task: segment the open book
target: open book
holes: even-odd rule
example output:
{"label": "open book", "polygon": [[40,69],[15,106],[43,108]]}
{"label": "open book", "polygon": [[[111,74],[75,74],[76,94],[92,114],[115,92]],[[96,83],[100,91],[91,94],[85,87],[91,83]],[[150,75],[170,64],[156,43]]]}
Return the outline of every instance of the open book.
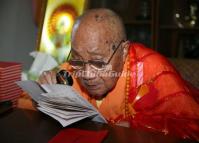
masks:
{"label": "open book", "polygon": [[37,109],[55,119],[62,124],[63,127],[67,126],[71,124],[86,118],[90,118],[93,121],[101,122],[103,123],[107,123],[107,122],[104,118],[92,104],[91,104],[74,90],[73,87],[65,85],[59,84],[43,84],[41,85],[34,81],[19,81],[21,82],[17,82],[17,83],[23,90],[27,92],[38,105]]}

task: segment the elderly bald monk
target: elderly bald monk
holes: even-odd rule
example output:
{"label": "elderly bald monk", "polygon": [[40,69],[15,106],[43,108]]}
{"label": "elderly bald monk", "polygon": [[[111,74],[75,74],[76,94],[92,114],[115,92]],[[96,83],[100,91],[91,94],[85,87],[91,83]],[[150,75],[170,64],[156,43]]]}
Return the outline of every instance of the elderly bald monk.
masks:
{"label": "elderly bald monk", "polygon": [[[72,34],[72,41],[71,58],[68,63],[65,63],[59,67],[66,70],[71,73],[74,82],[73,87],[84,97],[97,108],[102,115],[106,118],[109,123],[120,124],[134,128],[138,128],[152,131],[156,131],[173,134],[185,138],[189,138],[199,140],[199,90],[192,87],[187,82],[183,80],[179,74],[167,60],[163,56],[141,44],[127,41],[123,23],[117,14],[110,10],[106,9],[94,9],[88,11],[78,18],[73,27]],[[49,71],[42,74],[39,79],[39,83],[57,83],[56,78],[56,72],[53,71]]]}

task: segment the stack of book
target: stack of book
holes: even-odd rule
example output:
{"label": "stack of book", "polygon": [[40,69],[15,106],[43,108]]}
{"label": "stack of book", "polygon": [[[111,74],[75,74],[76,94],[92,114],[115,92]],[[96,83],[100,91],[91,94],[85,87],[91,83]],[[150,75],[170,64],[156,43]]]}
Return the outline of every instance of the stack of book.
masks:
{"label": "stack of book", "polygon": [[1,62],[0,60],[0,102],[6,102],[8,101],[12,102],[12,107],[16,107],[17,105],[17,101],[19,97],[22,92],[22,90],[17,86],[16,82],[21,80],[21,76],[22,68],[21,64],[12,62]]}

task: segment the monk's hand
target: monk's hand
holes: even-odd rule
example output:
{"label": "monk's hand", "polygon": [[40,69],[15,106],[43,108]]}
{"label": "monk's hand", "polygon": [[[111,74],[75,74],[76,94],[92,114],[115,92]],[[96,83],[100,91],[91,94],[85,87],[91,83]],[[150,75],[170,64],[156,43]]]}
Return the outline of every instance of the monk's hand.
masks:
{"label": "monk's hand", "polygon": [[[44,71],[39,77],[38,81],[36,81],[40,84],[56,84],[57,83],[56,76],[56,71],[50,70],[52,71]],[[32,104],[33,108],[37,110],[38,105],[37,104],[32,98]]]}
{"label": "monk's hand", "polygon": [[56,84],[57,82],[56,75],[56,71],[52,70],[48,71],[44,71],[40,76],[38,80],[38,83],[41,84]]}

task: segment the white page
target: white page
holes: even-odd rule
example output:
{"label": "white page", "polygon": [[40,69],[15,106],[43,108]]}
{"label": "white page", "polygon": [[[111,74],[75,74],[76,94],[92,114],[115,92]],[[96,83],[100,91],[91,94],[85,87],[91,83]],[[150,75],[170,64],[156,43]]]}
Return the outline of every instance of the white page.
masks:
{"label": "white page", "polygon": [[20,81],[16,82],[18,86],[19,86],[31,96],[33,100],[37,102],[42,98],[41,94],[46,92],[41,88],[39,84],[34,81],[26,80],[28,81]]}
{"label": "white page", "polygon": [[52,108],[42,107],[44,106],[40,107],[39,108],[47,112],[55,115],[61,118],[66,119],[66,123],[68,119],[69,120],[71,118],[77,117],[76,118],[84,116],[81,114],[71,113],[71,116],[69,112],[63,113],[65,114],[58,112],[60,111],[53,110]]}
{"label": "white page", "polygon": [[[89,102],[84,102],[85,100],[84,98],[80,98],[73,96],[75,97],[71,96],[73,97],[69,96],[68,97],[66,92],[65,92],[60,91],[59,93],[46,93],[41,95],[45,95],[45,98],[41,98],[43,99],[41,100],[49,103],[58,105],[63,106],[65,105],[66,106],[68,105],[76,107],[82,107],[80,108],[87,110],[85,109],[89,110],[93,110],[97,111],[96,110]],[[62,97],[60,96],[61,94],[62,96]],[[79,96],[78,94],[77,96]],[[63,96],[64,95],[66,96]]]}
{"label": "white page", "polygon": [[54,118],[60,122],[61,124],[65,126],[85,118],[89,117],[96,121],[100,122],[107,123],[103,116],[102,116],[96,108],[77,92],[70,86],[62,85],[58,84],[48,85],[46,84],[41,86],[37,83],[33,81],[22,81],[17,83],[22,89],[29,93],[29,94],[39,105],[38,109],[41,111],[46,111],[43,113],[48,113],[48,115]]}
{"label": "white page", "polygon": [[[76,106],[74,105],[79,106],[79,104],[82,109],[78,109],[81,110],[92,110],[96,112],[97,112],[97,116],[92,120],[95,121],[104,123],[108,123],[107,122],[104,118],[99,112],[99,111],[94,108],[95,107],[89,108],[90,106],[90,102],[88,107],[87,105],[89,104],[84,104],[81,102],[79,103],[77,102],[83,100],[81,99],[82,100],[75,99],[75,101],[73,102],[71,101],[68,103],[65,102],[65,103],[62,102],[66,101],[70,101],[69,100],[64,100],[62,99],[59,101],[56,102],[62,103],[63,103],[63,104],[64,107],[64,104],[68,105],[71,105]],[[62,95],[64,99],[65,98],[68,98],[66,97],[65,97]],[[61,93],[61,94],[65,94],[66,93]],[[45,93],[48,94],[50,93]],[[55,102],[54,104],[56,104]]]}
{"label": "white page", "polygon": [[70,117],[75,116],[86,116],[84,115],[88,116],[86,115],[90,116],[97,115],[97,113],[93,111],[80,112],[76,111],[77,112],[72,112],[67,110],[63,110],[62,108],[62,110],[53,108],[47,106],[41,105],[40,107],[47,110],[52,113],[55,113],[57,115],[64,116],[68,117],[66,116]]}
{"label": "white page", "polygon": [[65,127],[74,123],[83,119],[87,118],[85,115],[85,117],[70,119],[72,120],[67,120],[67,121],[66,123],[66,119],[60,118],[60,117],[53,114],[49,113],[45,111],[43,111],[45,110],[39,107],[38,110],[39,110],[44,113],[50,116],[56,120],[64,127]]}
{"label": "white page", "polygon": [[[64,97],[68,98],[67,97],[72,100],[73,99],[78,101],[82,103],[82,105],[87,105],[92,108],[93,106],[83,97],[76,91],[73,88],[73,87],[67,85],[57,84],[43,84],[41,85],[43,89],[48,92],[47,95],[48,96],[53,96],[51,97],[55,96]],[[58,93],[57,95],[53,95],[55,94],[53,93]],[[52,92],[53,94],[51,94]]]}
{"label": "white page", "polygon": [[80,112],[93,111],[92,109],[87,109],[80,107],[72,105],[59,105],[61,104],[57,105],[53,103],[54,104],[52,104],[48,102],[38,101],[40,102],[38,102],[40,106],[44,105],[45,106],[57,109],[61,109],[59,110],[63,109],[64,110],[68,110],[72,112]]}

